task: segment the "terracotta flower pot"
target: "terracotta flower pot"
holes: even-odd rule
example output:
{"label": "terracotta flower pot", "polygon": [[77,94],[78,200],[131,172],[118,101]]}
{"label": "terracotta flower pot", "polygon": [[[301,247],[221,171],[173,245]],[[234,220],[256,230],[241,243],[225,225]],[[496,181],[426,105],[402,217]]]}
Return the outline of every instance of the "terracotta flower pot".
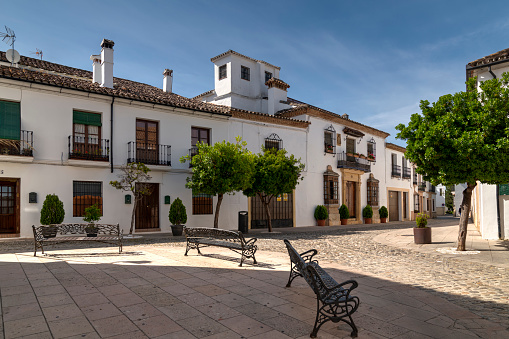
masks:
{"label": "terracotta flower pot", "polygon": [[320,226],[326,226],[326,220],[317,220],[317,225]]}
{"label": "terracotta flower pot", "polygon": [[381,218],[380,217],[381,223],[386,223],[387,222],[387,218]]}
{"label": "terracotta flower pot", "polygon": [[341,225],[347,225],[348,221],[348,219],[340,219],[341,221]]}
{"label": "terracotta flower pot", "polygon": [[372,218],[364,218],[364,223],[367,224],[372,224]]}
{"label": "terracotta flower pot", "polygon": [[413,227],[414,237],[414,243],[417,244],[431,244],[431,228],[429,227],[419,228],[415,227],[414,229]]}

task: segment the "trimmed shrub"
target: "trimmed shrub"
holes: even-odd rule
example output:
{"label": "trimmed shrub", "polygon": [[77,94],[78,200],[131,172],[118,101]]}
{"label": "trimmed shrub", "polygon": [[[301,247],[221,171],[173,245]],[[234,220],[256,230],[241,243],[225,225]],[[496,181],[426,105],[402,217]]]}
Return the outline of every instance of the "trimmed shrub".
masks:
{"label": "trimmed shrub", "polygon": [[54,194],[48,194],[45,199],[41,211],[40,221],[42,225],[59,224],[63,222],[65,216],[65,212],[63,202],[59,200],[58,196]]}
{"label": "trimmed shrub", "polygon": [[366,205],[363,210],[363,217],[366,218],[372,218],[373,214],[373,210],[371,206],[370,205]]}
{"label": "trimmed shrub", "polygon": [[387,208],[385,206],[381,206],[379,209],[379,212],[380,218],[387,218],[389,214]]}
{"label": "trimmed shrub", "polygon": [[328,217],[328,212],[325,206],[323,205],[319,205],[315,208],[314,217],[317,220],[326,220]]}
{"label": "trimmed shrub", "polygon": [[341,204],[343,205],[339,208],[340,219],[348,219],[350,216],[348,208],[345,204]]}
{"label": "trimmed shrub", "polygon": [[178,225],[185,224],[187,221],[187,216],[186,209],[182,202],[179,198],[176,198],[171,205],[169,212],[169,221],[170,221],[172,225]]}

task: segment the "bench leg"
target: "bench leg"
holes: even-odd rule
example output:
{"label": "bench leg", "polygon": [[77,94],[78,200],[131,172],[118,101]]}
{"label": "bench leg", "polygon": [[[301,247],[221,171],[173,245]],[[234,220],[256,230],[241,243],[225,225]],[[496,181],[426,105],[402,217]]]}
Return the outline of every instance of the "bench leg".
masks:
{"label": "bench leg", "polygon": [[291,264],[291,269],[288,282],[286,286],[287,287],[291,287],[291,284],[294,279],[299,276],[302,276],[298,271],[295,265],[292,261]]}
{"label": "bench leg", "polygon": [[310,335],[311,338],[316,338],[318,332],[320,328],[323,324],[331,319],[322,313],[323,305],[321,308],[320,305],[320,301],[317,296],[317,313],[313,330]]}

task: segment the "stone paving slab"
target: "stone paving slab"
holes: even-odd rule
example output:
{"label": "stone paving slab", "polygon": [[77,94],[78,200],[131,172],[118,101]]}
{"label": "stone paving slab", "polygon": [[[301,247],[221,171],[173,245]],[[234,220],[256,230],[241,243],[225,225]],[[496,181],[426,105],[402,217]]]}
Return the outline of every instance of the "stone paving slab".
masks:
{"label": "stone paving slab", "polygon": [[[0,254],[0,330],[0,338],[161,338],[308,338],[314,323],[316,300],[313,293],[303,279],[295,279],[291,288],[285,288],[290,267],[287,253],[261,251],[257,252],[258,266],[249,261],[240,269],[238,255],[225,249],[209,248],[203,250],[203,257],[194,252],[184,257],[184,246],[126,246],[121,255],[112,247],[49,250],[45,256],[33,257],[32,252]],[[468,338],[507,337],[509,333],[503,325],[485,319],[440,297],[412,286],[380,278],[376,274],[331,261],[323,261],[323,267],[339,281],[353,278],[359,282],[359,288],[355,291],[362,303],[353,317],[359,328],[359,338]],[[350,333],[349,325],[328,322],[319,330],[319,338],[348,338]]]}

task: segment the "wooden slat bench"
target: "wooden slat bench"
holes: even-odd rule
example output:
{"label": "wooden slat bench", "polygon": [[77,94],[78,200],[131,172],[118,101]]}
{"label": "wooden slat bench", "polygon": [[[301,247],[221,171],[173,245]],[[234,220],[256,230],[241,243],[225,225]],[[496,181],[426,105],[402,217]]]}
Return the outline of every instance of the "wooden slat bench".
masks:
{"label": "wooden slat bench", "polygon": [[350,325],[352,329],[351,336],[356,337],[358,333],[357,329],[352,318],[352,314],[356,311],[359,305],[359,298],[351,295],[351,291],[357,287],[358,283],[354,280],[349,280],[342,283],[337,283],[329,274],[325,272],[313,258],[318,252],[314,249],[299,254],[286,238],[284,242],[287,248],[291,262],[291,269],[289,279],[286,287],[290,287],[293,280],[299,276],[303,277],[316,294],[317,300],[317,311],[315,323],[313,330],[310,335],[311,338],[316,338],[318,331],[323,324],[329,320],[335,323],[342,321]]}
{"label": "wooden slat bench", "polygon": [[257,264],[255,254],[257,247],[254,243],[256,242],[257,238],[251,238],[247,242],[241,232],[212,228],[191,228],[185,227],[184,231],[187,241],[185,256],[190,249],[197,249],[199,254],[201,254],[200,247],[217,246],[227,248],[241,255],[240,267],[246,258],[253,258],[254,264]]}
{"label": "wooden slat bench", "polygon": [[114,225],[112,224],[96,224],[98,231],[97,237],[87,237],[85,229],[89,224],[58,224],[54,225],[49,225],[56,227],[56,237],[45,237],[43,233],[43,228],[48,226],[32,226],[34,235],[34,256],[36,256],[37,249],[40,248],[44,255],[44,244],[74,241],[94,241],[117,245],[119,246],[119,254],[122,250],[123,231],[120,229],[119,224]]}

